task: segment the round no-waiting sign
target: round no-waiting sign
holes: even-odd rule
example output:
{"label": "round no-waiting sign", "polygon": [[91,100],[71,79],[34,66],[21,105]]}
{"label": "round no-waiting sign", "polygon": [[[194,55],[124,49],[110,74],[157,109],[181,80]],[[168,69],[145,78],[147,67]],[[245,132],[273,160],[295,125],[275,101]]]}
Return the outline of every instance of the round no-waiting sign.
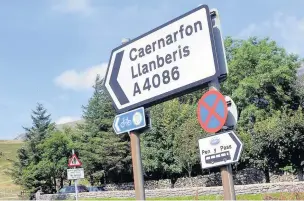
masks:
{"label": "round no-waiting sign", "polygon": [[197,117],[201,126],[205,131],[210,133],[214,133],[220,130],[224,125],[226,121],[228,113],[227,104],[225,98],[219,91],[215,90],[211,90],[207,92],[201,97],[201,98],[198,103],[197,110]]}

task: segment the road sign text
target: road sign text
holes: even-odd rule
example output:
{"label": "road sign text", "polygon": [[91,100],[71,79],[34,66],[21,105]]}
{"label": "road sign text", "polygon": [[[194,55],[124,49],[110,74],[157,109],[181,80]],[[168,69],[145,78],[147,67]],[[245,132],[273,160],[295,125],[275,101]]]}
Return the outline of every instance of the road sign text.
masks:
{"label": "road sign text", "polygon": [[84,169],[82,168],[78,168],[74,169],[67,169],[67,172],[68,180],[83,179],[84,177]]}
{"label": "road sign text", "polygon": [[[158,88],[162,84],[167,84],[180,78],[180,73],[178,67],[174,65],[174,62],[179,59],[181,59],[190,55],[190,47],[186,46],[182,47],[179,45],[177,50],[162,56],[156,54],[156,58],[148,63],[142,64],[138,62],[137,67],[131,66],[132,79],[136,78],[145,74],[147,74],[155,70],[164,66],[164,64],[172,64],[172,69],[167,69],[161,72],[162,73],[157,73],[146,78],[142,86],[139,86],[138,82],[134,82],[134,89],[133,96],[136,96],[136,94],[141,94],[143,90],[150,90],[152,86],[154,88]],[[183,39],[185,35],[186,36],[191,36],[192,34],[202,30],[202,21],[196,21],[193,26],[189,25],[184,28],[184,25],[181,25],[179,30],[155,41],[151,44],[147,44],[144,48],[133,48],[130,50],[129,57],[131,61],[136,61],[138,57],[139,59],[150,53],[169,45],[175,42],[179,39]]]}
{"label": "road sign text", "polygon": [[106,77],[105,85],[112,99],[115,104],[115,108],[119,113],[143,106],[148,107],[156,103],[159,103],[166,99],[171,99],[175,96],[184,94],[193,89],[210,81],[218,76],[219,72],[210,14],[208,6],[203,5],[160,26],[114,49],[112,52]]}
{"label": "road sign text", "polygon": [[208,168],[225,165],[232,163],[234,163],[238,161],[242,150],[242,146],[243,146],[241,142],[233,131],[227,131],[229,132],[222,133],[215,136],[213,136],[205,138],[199,140],[199,146],[201,158],[201,164],[203,169]]}

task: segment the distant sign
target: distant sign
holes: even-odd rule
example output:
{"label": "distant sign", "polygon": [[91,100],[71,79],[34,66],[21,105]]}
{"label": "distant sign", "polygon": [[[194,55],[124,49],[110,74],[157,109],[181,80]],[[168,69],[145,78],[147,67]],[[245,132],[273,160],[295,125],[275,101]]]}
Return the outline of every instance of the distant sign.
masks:
{"label": "distant sign", "polygon": [[220,130],[223,126],[225,124],[228,112],[227,105],[225,98],[219,91],[215,90],[210,90],[204,94],[201,98],[198,103],[197,110],[197,117],[201,126],[205,131],[210,133],[214,133]]}
{"label": "distant sign", "polygon": [[209,9],[207,5],[202,5],[150,31],[116,48],[112,51],[105,81],[105,85],[114,103],[117,112],[121,113],[135,108],[143,106],[147,107],[160,102],[188,92],[189,90],[197,87],[217,78],[220,72],[218,66],[213,31]]}
{"label": "distant sign", "polygon": [[199,140],[199,147],[201,159],[201,164],[203,169],[210,168],[218,166],[221,166],[237,162],[239,160],[243,145],[242,144],[238,137],[237,137],[233,131],[222,133],[217,135],[205,138]]}
{"label": "distant sign", "polygon": [[146,126],[145,112],[143,107],[124,113],[120,114],[116,116],[113,123],[113,127],[117,135],[118,134],[124,133],[135,130],[142,128]]}
{"label": "distant sign", "polygon": [[77,154],[73,154],[71,158],[69,159],[68,166],[71,167],[79,167],[83,164],[81,162],[76,155]]}
{"label": "distant sign", "polygon": [[84,177],[84,169],[82,168],[77,168],[75,169],[67,169],[67,174],[68,180],[70,180],[83,179]]}

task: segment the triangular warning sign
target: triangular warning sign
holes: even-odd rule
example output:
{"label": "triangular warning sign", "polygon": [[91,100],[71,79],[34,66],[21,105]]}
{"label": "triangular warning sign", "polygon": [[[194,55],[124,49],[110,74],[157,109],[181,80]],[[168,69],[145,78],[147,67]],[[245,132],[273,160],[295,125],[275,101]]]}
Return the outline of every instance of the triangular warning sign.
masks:
{"label": "triangular warning sign", "polygon": [[71,167],[78,167],[82,165],[81,161],[79,160],[75,154],[74,153],[70,159],[69,158],[68,166]]}

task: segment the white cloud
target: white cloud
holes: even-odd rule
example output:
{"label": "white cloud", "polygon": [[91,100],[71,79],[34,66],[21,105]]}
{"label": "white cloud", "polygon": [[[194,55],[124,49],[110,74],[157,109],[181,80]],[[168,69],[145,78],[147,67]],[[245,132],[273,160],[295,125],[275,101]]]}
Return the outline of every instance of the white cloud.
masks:
{"label": "white cloud", "polygon": [[57,124],[63,124],[79,120],[82,118],[70,116],[63,116],[59,118],[54,122]]}
{"label": "white cloud", "polygon": [[98,65],[88,68],[83,71],[77,71],[73,69],[72,70],[68,70],[64,72],[60,75],[55,78],[54,81],[56,85],[65,89],[82,90],[84,90],[91,89],[95,81],[97,75],[98,73],[102,79],[106,75],[107,65],[108,64],[105,63]]}
{"label": "white cloud", "polygon": [[64,13],[80,13],[88,15],[92,13],[93,9],[92,5],[91,4],[91,0],[56,0],[52,8],[57,11]]}
{"label": "white cloud", "polygon": [[280,12],[276,12],[272,18],[261,23],[254,23],[249,25],[248,27],[241,31],[238,37],[245,38],[252,36],[268,36],[277,41],[282,45],[290,52],[299,54],[304,55],[304,18],[300,18],[293,16],[286,15]]}

